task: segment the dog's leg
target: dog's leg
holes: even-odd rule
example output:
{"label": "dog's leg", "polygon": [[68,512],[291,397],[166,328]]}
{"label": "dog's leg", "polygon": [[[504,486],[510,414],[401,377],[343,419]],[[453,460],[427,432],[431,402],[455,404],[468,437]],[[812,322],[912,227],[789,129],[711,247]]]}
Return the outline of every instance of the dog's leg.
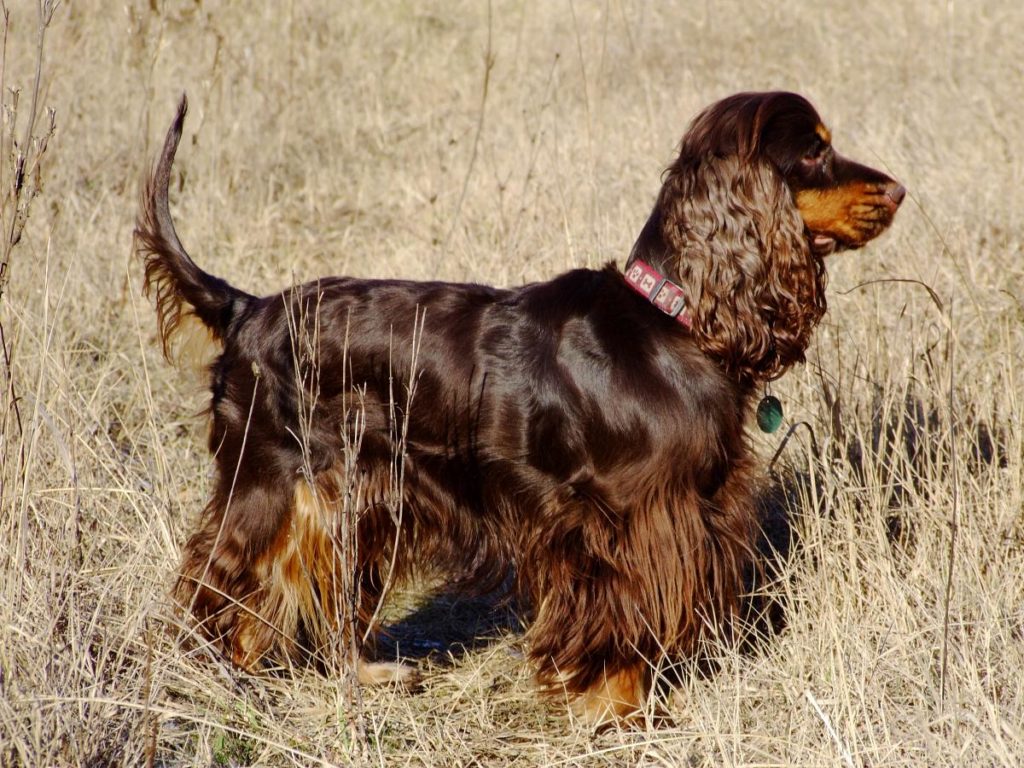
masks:
{"label": "dog's leg", "polygon": [[280,523],[288,514],[289,498],[275,483],[251,483],[235,490],[233,494],[216,492],[203,515],[200,527],[186,544],[174,594],[175,602],[196,619],[198,631],[222,650],[237,666],[252,669],[271,649],[281,636],[277,628],[288,618],[268,609],[267,573],[263,567],[278,538]]}
{"label": "dog's leg", "polygon": [[571,712],[586,724],[596,729],[616,722],[642,721],[652,677],[651,670],[659,644],[652,636],[652,627],[635,603],[637,589],[623,563],[615,560],[624,550],[609,543],[616,532],[600,512],[572,503],[549,515],[543,534],[535,539],[524,560],[546,565],[518,573],[522,587],[538,607],[528,633],[530,656],[537,665],[537,681],[550,695],[568,694]]}
{"label": "dog's leg", "polygon": [[585,724],[595,729],[614,724],[642,720],[649,687],[649,665],[642,660],[630,666],[607,675],[572,701],[570,707],[573,714]]}
{"label": "dog's leg", "polygon": [[527,635],[540,686],[553,694],[567,692],[574,712],[589,725],[598,726],[621,720],[643,720],[654,669],[665,659],[684,657],[693,652],[703,634],[731,622],[748,552],[749,500],[730,478],[712,504],[694,495],[676,497],[671,505],[662,500],[673,497],[668,491],[653,494],[651,503],[634,506],[627,514],[614,515],[621,505],[611,502],[593,504],[590,499],[599,498],[596,488],[585,501],[575,497],[547,510],[522,559],[534,566],[519,573],[522,590],[532,598],[537,613]]}
{"label": "dog's leg", "polygon": [[[295,483],[290,505],[284,492],[275,497],[265,485],[257,495],[236,492],[230,505],[223,505],[216,494],[204,515],[203,524],[187,543],[175,595],[177,603],[194,615],[200,631],[242,669],[255,670],[266,658],[282,664],[301,656],[327,656],[353,667],[348,655],[350,632],[362,635],[366,623],[349,615],[351,603],[344,595],[356,585],[355,557],[346,556],[337,534],[334,495],[313,489],[304,479]],[[394,684],[411,687],[418,683],[418,668],[395,662],[370,662],[360,654],[354,662],[357,679],[363,684]],[[255,514],[266,522],[276,518],[281,521],[275,535],[254,526]],[[260,503],[255,512],[247,504],[251,502]],[[375,600],[376,591],[370,589],[368,599]],[[270,544],[261,544],[256,532]]]}
{"label": "dog's leg", "polygon": [[[334,552],[334,541],[324,523],[325,505],[304,480],[297,482],[284,478],[258,483],[250,475],[227,493],[215,492],[203,516],[199,530],[187,542],[175,592],[177,604],[194,615],[199,630],[241,668],[253,670],[266,658],[283,664],[304,652],[315,655],[330,646],[339,613],[349,603],[338,600],[345,579],[341,560]],[[298,648],[301,627],[305,648]]]}
{"label": "dog's leg", "polygon": [[364,685],[376,685],[389,684],[412,689],[418,685],[421,677],[417,667],[398,662],[371,662],[360,658],[356,668],[358,681]]}

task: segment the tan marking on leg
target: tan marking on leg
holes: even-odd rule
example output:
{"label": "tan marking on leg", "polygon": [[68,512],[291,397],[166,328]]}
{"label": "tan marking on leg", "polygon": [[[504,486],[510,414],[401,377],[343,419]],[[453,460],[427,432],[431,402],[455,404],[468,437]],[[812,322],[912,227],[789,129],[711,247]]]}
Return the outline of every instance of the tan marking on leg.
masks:
{"label": "tan marking on leg", "polygon": [[618,723],[637,721],[643,718],[643,707],[647,698],[648,682],[648,670],[646,664],[641,663],[607,676],[572,702],[571,709],[574,715],[587,725],[595,729]]}
{"label": "tan marking on leg", "polygon": [[272,579],[291,585],[297,610],[312,638],[319,644],[325,644],[329,635],[337,631],[340,625],[347,624],[348,616],[342,615],[349,602],[344,599],[338,600],[347,589],[351,589],[354,566],[353,558],[341,550],[342,544],[335,538],[337,501],[300,478],[295,487],[293,513],[284,550],[276,559],[277,571]]}

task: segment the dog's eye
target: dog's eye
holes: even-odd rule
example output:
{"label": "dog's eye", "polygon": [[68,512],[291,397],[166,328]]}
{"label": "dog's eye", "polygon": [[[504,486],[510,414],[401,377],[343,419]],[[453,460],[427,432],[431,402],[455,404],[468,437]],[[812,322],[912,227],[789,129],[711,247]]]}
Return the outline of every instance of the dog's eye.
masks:
{"label": "dog's eye", "polygon": [[808,170],[814,169],[822,164],[824,160],[824,152],[825,146],[823,144],[812,147],[800,160],[802,166]]}
{"label": "dog's eye", "polygon": [[819,171],[827,168],[831,155],[831,146],[819,138],[801,159],[801,164],[809,171]]}

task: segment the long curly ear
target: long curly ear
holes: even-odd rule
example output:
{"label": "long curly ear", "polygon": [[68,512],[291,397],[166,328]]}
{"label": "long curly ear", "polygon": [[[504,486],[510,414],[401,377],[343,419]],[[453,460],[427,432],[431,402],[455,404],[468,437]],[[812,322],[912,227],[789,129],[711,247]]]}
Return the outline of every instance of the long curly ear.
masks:
{"label": "long curly ear", "polygon": [[723,157],[706,156],[700,163],[677,164],[669,172],[658,199],[662,240],[675,272],[694,305],[694,332],[703,352],[719,359],[729,373],[746,383],[777,378],[793,363],[802,361],[811,332],[826,310],[824,292],[826,275],[822,261],[809,250],[805,228],[787,185],[770,164],[755,157],[744,161],[735,155]]}

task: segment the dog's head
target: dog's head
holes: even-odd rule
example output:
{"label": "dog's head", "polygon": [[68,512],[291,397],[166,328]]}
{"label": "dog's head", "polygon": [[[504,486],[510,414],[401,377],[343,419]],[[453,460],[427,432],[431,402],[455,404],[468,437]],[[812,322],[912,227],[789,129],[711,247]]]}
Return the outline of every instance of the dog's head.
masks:
{"label": "dog's head", "polygon": [[744,383],[776,378],[790,365],[802,360],[811,332],[826,311],[824,256],[839,250],[859,248],[888,228],[906,190],[885,174],[839,156],[832,147],[830,133],[808,100],[791,92],[741,93],[717,102],[699,114],[682,140],[680,155],[668,169],[656,204],[629,258],[644,260],[680,286],[688,300],[694,338],[705,353],[719,360],[728,373]]}
{"label": "dog's head", "polygon": [[812,105],[801,95],[785,92],[735,94],[714,104],[699,115],[684,138],[678,163],[691,166],[712,158],[738,157],[746,163],[768,162],[786,182],[806,227],[813,249],[820,254],[861,247],[884,231],[890,224],[905,194],[904,187],[884,173],[848,159],[834,150],[830,132]]}

